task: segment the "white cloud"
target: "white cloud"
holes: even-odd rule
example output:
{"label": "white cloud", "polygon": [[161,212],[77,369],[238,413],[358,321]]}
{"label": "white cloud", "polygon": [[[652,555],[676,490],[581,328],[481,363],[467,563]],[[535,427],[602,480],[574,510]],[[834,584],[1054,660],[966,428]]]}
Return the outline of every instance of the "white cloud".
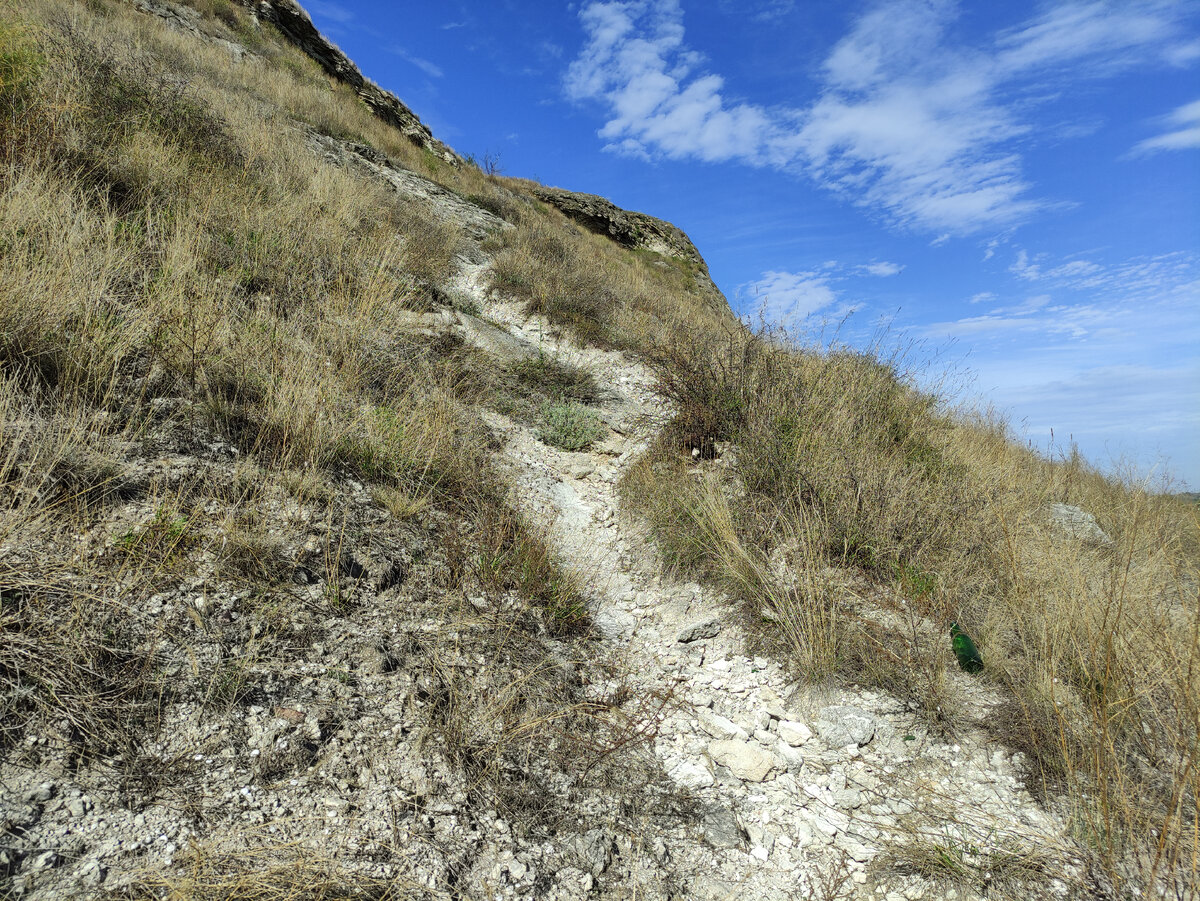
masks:
{"label": "white cloud", "polygon": [[707,73],[693,76],[699,59],[683,45],[682,11],[676,0],[641,0],[637,2],[589,4],[580,14],[591,41],[567,72],[566,93],[574,99],[603,98],[612,116],[599,133],[609,148],[637,156],[658,152],[673,158],[696,157],[710,162],[737,159],[751,163],[762,163],[773,126],[766,111],[748,104],[727,104],[722,94],[724,79]]}
{"label": "white cloud", "polygon": [[1200,59],[1200,40],[1194,40],[1183,43],[1176,44],[1167,48],[1164,55],[1167,61],[1172,65],[1181,68],[1188,66]]}
{"label": "white cloud", "polygon": [[1038,86],[1044,94],[1061,90],[1063,79],[1104,74],[1119,66],[1162,56],[1179,30],[1180,4],[1138,0],[1119,5],[1097,2],[1067,3],[996,37],[992,45],[976,48],[957,46],[947,35],[957,10],[952,0],[887,0],[857,19],[849,33],[831,49],[825,61],[819,97],[805,108],[772,108],[732,98],[722,76],[705,70],[702,58],[687,47],[680,0],[614,0],[588,3],[579,14],[589,41],[568,71],[566,89],[572,99],[600,101],[609,115],[600,133],[611,151],[642,157],[693,158],[710,162],[731,161],[803,172],[821,185],[899,225],[948,236],[1018,222],[1043,206],[1024,175],[1018,142],[1034,133],[1025,118],[1031,91],[1020,101],[1006,102],[1004,88]]}
{"label": "white cloud", "polygon": [[[1052,263],[1046,254],[1038,254],[1033,262],[1026,250],[1020,250],[1010,271],[1024,281],[1035,283],[1042,292],[1013,303],[991,307],[987,312],[927,326],[924,331],[928,337],[965,336],[1003,340],[1016,333],[1026,336],[1023,340],[1035,339],[1084,341],[1094,348],[1105,348],[1102,358],[1129,357],[1132,349],[1177,346],[1193,357],[1192,346],[1200,346],[1200,322],[1194,314],[1200,307],[1200,258],[1184,252],[1134,259],[1111,265],[1078,259]],[[993,303],[1001,299],[993,292],[981,292],[970,299],[972,304]],[[1031,345],[1026,344],[1022,359],[1028,360]]]}
{"label": "white cloud", "polygon": [[1133,148],[1133,154],[1145,154],[1167,150],[1200,149],[1200,99],[1179,107],[1165,118],[1165,122],[1171,130],[1140,142]]}
{"label": "white cloud", "polygon": [[860,269],[869,275],[879,277],[888,277],[896,275],[903,271],[904,267],[903,265],[885,261],[863,265]]}
{"label": "white cloud", "polygon": [[795,0],[719,0],[718,4],[722,13],[744,17],[757,21],[770,21],[781,17],[791,12],[795,6]]}
{"label": "white cloud", "polygon": [[1017,257],[1013,264],[1009,267],[1009,271],[1019,278],[1028,281],[1034,280],[1040,277],[1041,273],[1041,268],[1039,264],[1035,262],[1031,262],[1027,250],[1021,249],[1018,253]]}
{"label": "white cloud", "polygon": [[749,295],[754,301],[756,311],[761,311],[767,321],[787,325],[796,324],[821,311],[828,311],[837,301],[839,295],[830,287],[828,275],[817,272],[805,272],[767,271],[757,280],[741,287],[741,292]]}
{"label": "white cloud", "polygon": [[406,62],[416,67],[432,78],[442,78],[444,74],[443,70],[436,64],[426,59],[413,55],[401,46],[393,46],[390,51]]}
{"label": "white cloud", "polygon": [[313,13],[327,20],[341,24],[347,24],[356,17],[353,12],[339,5],[328,0],[306,0],[306,7]]}
{"label": "white cloud", "polygon": [[1171,3],[1138,1],[1117,3],[1093,2],[1067,2],[1052,8],[1037,18],[999,36],[996,63],[1001,70],[1018,73],[1037,67],[1075,65],[1082,61],[1109,69],[1136,61],[1147,47],[1156,53],[1176,32],[1176,17],[1179,12]]}

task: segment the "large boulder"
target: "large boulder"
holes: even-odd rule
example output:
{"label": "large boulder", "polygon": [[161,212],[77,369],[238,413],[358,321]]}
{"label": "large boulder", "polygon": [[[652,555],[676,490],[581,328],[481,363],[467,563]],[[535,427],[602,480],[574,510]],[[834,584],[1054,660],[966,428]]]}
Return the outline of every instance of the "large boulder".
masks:
{"label": "large boulder", "polygon": [[1048,506],[1047,511],[1051,523],[1059,532],[1073,539],[1098,545],[1107,546],[1112,544],[1112,539],[1101,529],[1093,515],[1076,506],[1060,503],[1053,503]]}
{"label": "large boulder", "polygon": [[736,739],[712,741],[708,747],[709,756],[715,763],[727,767],[734,776],[744,781],[757,783],[764,781],[784,768],[781,761],[773,754],[758,745]]}

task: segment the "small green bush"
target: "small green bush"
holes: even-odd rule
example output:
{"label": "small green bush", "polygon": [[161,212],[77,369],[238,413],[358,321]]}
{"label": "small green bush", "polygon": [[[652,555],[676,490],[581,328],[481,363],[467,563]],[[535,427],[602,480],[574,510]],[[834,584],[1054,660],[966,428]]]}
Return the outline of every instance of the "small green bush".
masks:
{"label": "small green bush", "polygon": [[545,443],[570,451],[582,451],[590,447],[600,438],[604,431],[604,425],[596,414],[582,405],[571,402],[545,402],[540,409],[541,426],[539,430],[539,438]]}
{"label": "small green bush", "polygon": [[42,58],[29,43],[21,30],[6,22],[0,21],[0,107],[8,117],[21,111],[29,90],[36,80],[42,65]]}

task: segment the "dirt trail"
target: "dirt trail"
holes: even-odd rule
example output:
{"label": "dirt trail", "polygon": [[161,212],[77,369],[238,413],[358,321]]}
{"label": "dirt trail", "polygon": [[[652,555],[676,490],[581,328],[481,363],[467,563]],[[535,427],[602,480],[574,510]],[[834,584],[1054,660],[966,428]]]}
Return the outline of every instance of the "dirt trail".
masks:
{"label": "dirt trail", "polygon": [[[540,352],[587,370],[606,393],[596,409],[612,431],[590,452],[570,453],[543,444],[530,427],[491,413],[491,425],[502,437],[501,461],[519,502],[534,521],[546,527],[561,560],[586,578],[594,621],[622,662],[635,693],[673,696],[654,748],[665,772],[707,811],[693,834],[678,836],[670,850],[677,871],[695,898],[786,899],[801,897],[968,897],[995,892],[991,883],[1014,875],[1000,871],[1004,853],[1026,855],[1063,879],[1040,877],[1046,898],[1069,894],[1073,857],[1062,823],[1042,810],[1020,786],[1009,752],[986,743],[982,734],[965,734],[949,745],[926,733],[899,701],[877,693],[803,689],[774,661],[746,655],[742,638],[720,601],[698,585],[666,577],[642,528],[619,511],[618,485],[625,470],[647,447],[671,414],[648,368],[624,354],[578,347],[548,324],[487,290],[486,264],[466,264],[457,287],[474,299],[486,318]],[[900,872],[884,858],[915,840],[963,859],[958,889]]]}

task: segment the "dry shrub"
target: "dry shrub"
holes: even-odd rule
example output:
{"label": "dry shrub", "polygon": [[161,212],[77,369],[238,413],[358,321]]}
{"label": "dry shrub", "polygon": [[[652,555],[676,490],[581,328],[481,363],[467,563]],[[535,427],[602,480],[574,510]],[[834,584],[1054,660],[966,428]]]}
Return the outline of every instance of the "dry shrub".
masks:
{"label": "dry shrub", "polygon": [[[102,446],[103,422],[99,417],[63,416],[45,423],[15,380],[0,378],[0,549],[0,688],[1,721],[0,747],[9,750],[24,737],[32,724],[53,724],[48,736],[71,744],[83,758],[129,753],[137,747],[137,733],[154,728],[167,686],[156,669],[154,652],[138,643],[137,624],[124,606],[111,602],[108,591],[82,581],[60,554],[56,562],[46,552],[88,522],[85,495],[97,486],[86,473],[83,492],[75,481],[79,475],[73,463],[90,447]],[[106,469],[103,455],[93,450],[88,463]]]}
{"label": "dry shrub", "polygon": [[352,872],[333,860],[315,855],[298,855],[295,848],[264,849],[252,855],[223,855],[196,848],[180,873],[148,875],[112,896],[127,901],[405,901],[409,899],[440,898],[442,894],[405,879],[389,879]]}
{"label": "dry shrub", "polygon": [[[1136,892],[1195,885],[1197,850],[1197,728],[1200,712],[1200,560],[1196,511],[1133,480],[1101,476],[1073,452],[1048,460],[1024,448],[997,421],[942,409],[935,397],[916,390],[877,354],[803,348],[777,335],[734,334],[701,344],[683,342],[658,356],[662,388],[676,404],[677,416],[657,450],[631,471],[626,498],[649,519],[667,562],[705,574],[733,598],[744,601],[771,641],[781,639],[801,672],[818,679],[835,671],[917,701],[935,727],[954,729],[954,699],[945,677],[946,627],[957,619],[984,648],[986,675],[1005,691],[1006,703],[986,724],[996,736],[1027,755],[1031,787],[1043,798],[1067,797],[1079,835],[1109,884]],[[1052,502],[1076,504],[1091,512],[1114,538],[1110,547],[1073,539],[1051,526],[1047,506]],[[733,464],[717,463],[718,476],[700,477],[690,458],[714,456],[722,441],[733,441]],[[836,573],[849,568],[867,579],[867,587],[839,593]],[[902,596],[899,611],[874,609],[878,602],[880,592]],[[770,566],[782,549],[786,566]]]}

